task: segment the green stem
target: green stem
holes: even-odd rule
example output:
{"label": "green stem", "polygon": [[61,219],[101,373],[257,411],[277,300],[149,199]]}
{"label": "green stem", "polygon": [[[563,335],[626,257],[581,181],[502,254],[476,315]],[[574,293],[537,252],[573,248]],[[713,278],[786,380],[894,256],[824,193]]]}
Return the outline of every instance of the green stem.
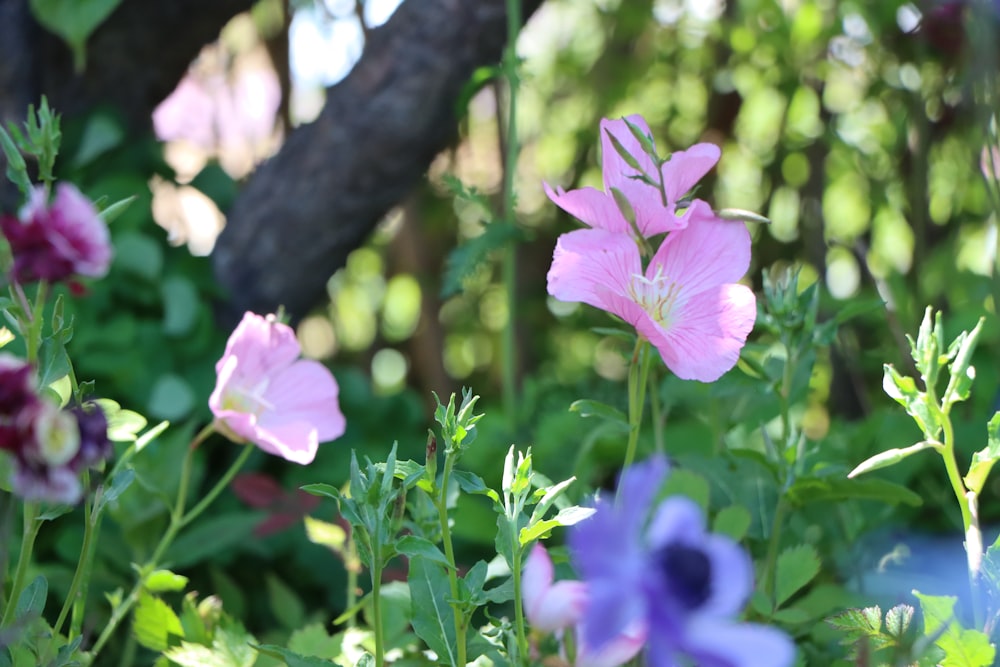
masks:
{"label": "green stem", "polygon": [[[84,514],[85,520],[84,525],[85,529],[79,559],[70,587],[59,615],[53,628],[54,632],[59,633],[64,622],[71,609],[76,609],[78,599],[83,600],[86,595],[86,586],[81,587],[89,577],[90,567],[94,553],[95,537],[99,531],[100,517],[94,513],[95,504],[89,496],[85,501]],[[72,640],[79,632],[79,628],[74,622],[66,638]],[[89,471],[84,471],[83,482],[84,489],[89,487]],[[74,613],[74,620],[79,616],[82,622],[82,614]]]}
{"label": "green stem", "polygon": [[512,572],[513,580],[516,635],[518,650],[518,663],[525,666],[529,664],[529,647],[526,632],[521,592],[522,550],[517,532],[517,524],[516,519],[511,522],[511,543],[513,547],[513,557]]}
{"label": "green stem", "polygon": [[784,494],[781,494],[777,503],[770,534],[763,572],[761,578],[761,588],[770,601],[774,599],[773,581],[780,544],[781,529],[787,509]]}
{"label": "green stem", "polygon": [[627,469],[635,460],[639,435],[641,428],[645,399],[645,393],[652,355],[649,350],[645,340],[640,337],[636,344],[629,370],[628,382],[629,398],[629,437],[622,469]]}
{"label": "green stem", "polygon": [[[506,224],[516,226],[514,183],[519,150],[516,120],[518,88],[516,45],[521,23],[521,11],[520,0],[506,0],[508,38],[504,58],[504,70],[507,83],[507,106],[503,176],[503,218]],[[503,255],[502,266],[503,285],[506,297],[508,318],[502,334],[502,368],[503,380],[502,394],[504,411],[511,423],[516,423],[517,364],[516,353],[517,264],[516,259],[517,241],[515,237],[509,241]]]}
{"label": "green stem", "polygon": [[381,548],[376,546],[371,570],[372,588],[373,627],[375,650],[375,667],[383,667],[384,663],[383,627],[381,609],[380,589],[381,587]]}
{"label": "green stem", "polygon": [[656,372],[651,372],[650,380],[651,384],[650,397],[651,419],[653,423],[653,428],[655,451],[661,455],[666,455],[666,450],[664,438],[664,425],[665,415],[661,413],[658,377]]}
{"label": "green stem", "polygon": [[23,521],[22,540],[17,564],[7,604],[0,622],[0,627],[7,627],[13,620],[19,598],[24,588],[28,570],[30,565],[34,543],[41,524],[37,519],[39,514],[39,504],[35,502],[25,502],[23,509]]}
{"label": "green stem", "polygon": [[232,465],[209,492],[189,513],[185,514],[186,495],[190,476],[193,453],[199,444],[212,432],[214,427],[210,425],[201,431],[192,442],[188,449],[183,461],[176,502],[170,513],[170,522],[165,532],[150,558],[139,570],[139,577],[127,597],[113,610],[110,618],[97,640],[91,652],[92,660],[97,656],[117,627],[135,604],[144,589],[147,578],[158,567],[158,563],[181,529],[200,515],[232,480],[252,452],[252,448],[247,444]]}
{"label": "green stem", "polygon": [[457,667],[465,667],[466,658],[465,624],[464,615],[458,605],[459,593],[457,577],[457,571],[450,531],[447,504],[448,487],[451,473],[457,452],[449,448],[446,453],[441,485],[436,503],[438,511],[442,535],[442,543],[449,566],[448,571],[450,590],[454,615],[458,656]]}

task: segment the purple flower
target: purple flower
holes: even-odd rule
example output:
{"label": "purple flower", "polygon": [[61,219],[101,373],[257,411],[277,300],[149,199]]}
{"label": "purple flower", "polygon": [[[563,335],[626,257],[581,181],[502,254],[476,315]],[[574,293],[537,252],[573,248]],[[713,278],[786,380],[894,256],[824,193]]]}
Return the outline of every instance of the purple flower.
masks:
{"label": "purple flower", "polygon": [[229,339],[223,356],[216,365],[217,383],[209,401],[210,407],[224,433],[240,441],[250,441],[266,452],[300,464],[310,463],[314,458],[320,442],[330,441],[343,434],[346,424],[338,402],[338,385],[328,369],[317,361],[299,359],[301,348],[292,329],[271,317],[267,318],[248,312]]}
{"label": "purple flower", "polygon": [[27,204],[23,207],[18,216],[0,216],[0,228],[9,242],[14,260],[12,276],[16,282],[25,283],[41,280],[52,282],[64,281],[74,276],[101,277],[107,273],[111,259],[111,248],[107,226],[100,218],[92,203],[71,184],[62,183],[57,186],[55,199],[49,204],[47,191],[43,186],[34,189]]}
{"label": "purple flower", "polygon": [[598,652],[630,628],[643,625],[647,631],[647,663],[653,667],[673,667],[683,655],[701,667],[784,667],[793,663],[795,648],[789,637],[772,628],[733,621],[745,604],[753,588],[753,565],[745,552],[731,539],[706,532],[704,516],[697,505],[684,497],[671,497],[653,506],[668,468],[664,459],[658,457],[623,472],[616,504],[599,500],[595,514],[572,529],[569,538],[574,564],[588,587],[589,600],[581,625],[583,643]]}

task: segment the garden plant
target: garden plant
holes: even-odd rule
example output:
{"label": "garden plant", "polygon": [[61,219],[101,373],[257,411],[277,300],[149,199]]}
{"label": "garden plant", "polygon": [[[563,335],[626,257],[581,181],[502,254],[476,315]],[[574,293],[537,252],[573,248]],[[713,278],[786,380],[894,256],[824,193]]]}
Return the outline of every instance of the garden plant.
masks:
{"label": "garden plant", "polygon": [[[144,227],[148,202],[116,181],[74,180],[101,167],[64,154],[64,122],[44,97],[0,132],[7,184],[20,204],[0,213],[3,327],[0,331],[0,667],[115,665],[244,667],[399,666],[752,667],[839,665],[983,667],[1000,663],[1000,537],[995,535],[1000,430],[994,357],[976,350],[1000,337],[990,276],[958,314],[931,299],[915,308],[913,331],[900,327],[899,287],[878,276],[871,294],[834,301],[815,270],[782,258],[763,268],[755,244],[773,223],[748,202],[719,207],[705,186],[731,147],[704,139],[667,151],[662,127],[637,106],[609,115],[587,129],[589,182],[519,180],[520,2],[508,1],[508,46],[492,71],[503,168],[493,197],[455,175],[441,178],[458,210],[478,210],[486,225],[451,253],[442,291],[474,295],[476,281],[499,276],[481,301],[500,305],[495,383],[401,398],[379,395],[362,372],[311,358],[302,319],[284,312],[244,313],[223,333],[211,301],[226,297],[184,249],[161,250]],[[843,332],[858,320],[889,326],[897,354],[880,360],[883,409],[867,420],[837,421],[823,406],[851,340]],[[518,327],[519,302],[531,288],[553,316],[553,358],[582,354],[607,368],[598,383],[563,374],[523,379],[517,366],[528,353]],[[519,253],[533,232],[517,216],[528,186],[560,219],[541,282],[524,282]],[[983,156],[984,200],[997,197],[993,152]],[[948,526],[935,536],[919,529],[934,521]],[[979,101],[997,101],[979,80]]]}

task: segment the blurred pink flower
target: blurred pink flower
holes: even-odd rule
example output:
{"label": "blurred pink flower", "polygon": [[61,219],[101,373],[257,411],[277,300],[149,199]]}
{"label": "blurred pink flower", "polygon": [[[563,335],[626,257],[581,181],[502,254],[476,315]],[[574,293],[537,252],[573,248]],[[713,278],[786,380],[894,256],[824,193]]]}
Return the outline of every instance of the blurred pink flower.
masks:
{"label": "blurred pink flower", "polygon": [[[558,206],[590,227],[631,234],[632,229],[613,198],[612,189],[618,189],[628,200],[634,212],[636,224],[641,234],[646,237],[687,227],[691,208],[677,216],[677,204],[718,161],[721,153],[717,146],[707,143],[698,144],[685,151],[676,151],[662,167],[662,174],[666,204],[659,188],[636,178],[641,174],[618,153],[608,135],[612,134],[648,177],[655,179],[656,167],[653,161],[644,151],[623,119],[615,120],[603,119],[601,125],[602,165],[605,191],[588,187],[567,191],[544,184],[547,195]],[[647,134],[652,135],[642,116],[633,115],[626,119]]]}
{"label": "blurred pink flower", "polygon": [[301,349],[292,329],[270,317],[266,318],[247,312],[229,339],[224,355],[216,365],[217,383],[208,403],[222,431],[238,440],[250,441],[265,451],[296,463],[307,464],[314,459],[319,443],[335,439],[344,433],[346,423],[338,402],[338,385],[328,369],[317,361],[299,359]]}
{"label": "blurred pink flower", "polygon": [[[588,599],[586,582],[565,580],[553,583],[553,566],[545,548],[536,542],[525,564],[521,582],[522,598],[526,616],[533,629],[548,632],[559,632],[571,626],[577,626],[583,617]],[[608,642],[599,652],[590,651],[583,642],[581,633],[577,631],[577,651],[575,667],[617,667],[627,662],[641,650],[646,640],[645,627],[635,624]]]}
{"label": "blurred pink flower", "polygon": [[544,547],[536,542],[525,564],[521,582],[522,598],[526,617],[533,628],[547,632],[560,630],[576,623],[582,615],[586,601],[586,590],[583,582],[573,581],[561,581],[553,583],[554,574],[552,563]]}
{"label": "blurred pink flower", "polygon": [[49,203],[47,190],[40,186],[34,189],[27,203],[17,216],[0,216],[0,226],[10,245],[14,261],[12,272],[14,281],[25,283],[44,280],[51,282],[63,281],[75,276],[102,277],[108,272],[112,254],[108,229],[91,202],[73,184],[61,183],[57,186],[55,198]]}
{"label": "blurred pink flower", "polygon": [[736,283],[749,268],[751,239],[743,223],[719,220],[705,202],[696,200],[689,210],[690,223],[685,229],[671,232],[656,251],[644,273],[637,243],[628,236],[600,229],[577,230],[560,236],[548,276],[548,292],[559,300],[585,303],[609,311],[631,324],[658,349],[668,368],[680,378],[712,382],[734,366],[756,318],[756,301],[751,289]]}

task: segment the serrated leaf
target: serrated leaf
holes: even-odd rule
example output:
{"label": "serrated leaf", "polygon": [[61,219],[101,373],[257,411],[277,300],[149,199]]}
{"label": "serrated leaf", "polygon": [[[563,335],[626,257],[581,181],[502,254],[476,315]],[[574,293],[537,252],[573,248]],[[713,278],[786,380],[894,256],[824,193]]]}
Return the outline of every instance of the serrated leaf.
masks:
{"label": "serrated leaf", "polygon": [[996,412],[988,424],[987,433],[987,446],[983,449],[976,452],[973,456],[968,473],[964,479],[966,487],[978,495],[981,491],[994,464],[1000,457],[1000,412]]}
{"label": "serrated leaf", "polygon": [[454,611],[447,601],[451,596],[449,580],[443,568],[423,558],[410,559],[408,581],[410,588],[412,611],[412,623],[414,631],[441,660],[452,667],[457,667],[457,658]]}
{"label": "serrated leaf", "polygon": [[135,608],[132,627],[135,638],[141,645],[158,652],[164,652],[169,646],[169,635],[183,637],[183,630],[179,619],[175,612],[161,599],[144,592],[140,595],[139,600]]}
{"label": "serrated leaf", "polygon": [[752,517],[747,509],[741,505],[731,505],[720,510],[716,515],[712,523],[712,532],[726,535],[738,542],[742,540],[746,535],[752,521]]}
{"label": "serrated leaf", "polygon": [[898,639],[903,637],[909,628],[911,622],[915,611],[911,605],[899,604],[890,609],[886,614],[885,619],[886,630],[888,634]]}
{"label": "serrated leaf", "polygon": [[491,252],[505,247],[514,240],[520,238],[520,233],[515,225],[505,222],[493,221],[485,226],[483,233],[466,241],[451,251],[446,261],[444,275],[442,279],[441,297],[446,298],[462,291],[464,281],[486,262]]}
{"label": "serrated leaf", "polygon": [[826,620],[828,624],[846,633],[849,637],[842,643],[853,643],[863,637],[872,637],[877,636],[881,633],[882,621],[882,612],[878,605],[861,609],[849,609]]}
{"label": "serrated leaf", "polygon": [[779,608],[796,593],[811,582],[819,572],[821,563],[815,548],[804,544],[784,550],[778,557],[775,572],[775,608]]}
{"label": "serrated leaf", "polygon": [[938,636],[934,644],[945,652],[945,657],[940,663],[942,667],[986,667],[993,664],[996,649],[990,644],[988,636],[977,630],[963,629],[955,619],[954,608],[957,598],[953,596],[932,596],[913,591],[914,596],[919,600],[924,620],[924,636]]}
{"label": "serrated leaf", "polygon": [[323,624],[319,623],[314,623],[294,631],[288,639],[288,649],[304,656],[310,656],[333,659],[340,653],[343,640],[343,635],[329,636]]}

